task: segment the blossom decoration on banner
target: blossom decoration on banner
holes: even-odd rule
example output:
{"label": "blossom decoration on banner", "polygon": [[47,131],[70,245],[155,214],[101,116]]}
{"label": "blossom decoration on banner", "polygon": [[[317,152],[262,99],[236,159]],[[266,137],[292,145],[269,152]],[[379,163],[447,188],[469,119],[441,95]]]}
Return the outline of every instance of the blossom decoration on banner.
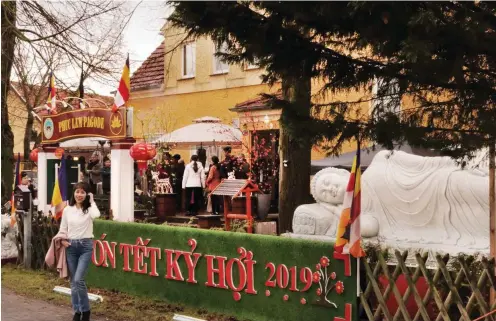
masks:
{"label": "blossom decoration on banner", "polygon": [[315,304],[322,305],[328,307],[332,307],[337,308],[337,304],[329,300],[328,295],[334,290],[337,294],[341,295],[344,291],[344,284],[341,280],[336,280],[337,276],[336,272],[327,270],[331,268],[330,264],[330,260],[327,256],[322,256],[317,265],[316,263],[316,271],[312,275],[312,279],[314,283],[318,283],[319,287],[316,289],[317,299]]}
{"label": "blossom decoration on banner", "polygon": [[344,285],[342,281],[337,281],[335,285],[335,289],[336,293],[341,294],[344,292]]}

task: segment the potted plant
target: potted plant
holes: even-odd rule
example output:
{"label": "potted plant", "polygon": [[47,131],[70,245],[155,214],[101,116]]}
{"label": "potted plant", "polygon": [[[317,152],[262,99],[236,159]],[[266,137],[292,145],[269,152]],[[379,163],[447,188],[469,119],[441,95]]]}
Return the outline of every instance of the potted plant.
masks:
{"label": "potted plant", "polygon": [[277,138],[274,134],[270,133],[270,140],[266,140],[265,138],[260,138],[255,131],[253,138],[253,147],[251,151],[251,170],[252,178],[257,184],[262,193],[257,195],[257,215],[260,220],[264,220],[267,216],[271,207],[271,203],[273,198],[273,192],[277,183],[277,178],[279,174],[279,159],[277,151],[275,151],[275,142]]}
{"label": "potted plant", "polygon": [[135,220],[143,220],[147,211],[145,205],[137,202],[134,202],[134,216]]}
{"label": "potted plant", "polygon": [[143,193],[142,195],[138,196],[134,203],[134,214],[135,220],[144,220],[145,216],[153,211],[153,202],[152,198],[148,196]]}

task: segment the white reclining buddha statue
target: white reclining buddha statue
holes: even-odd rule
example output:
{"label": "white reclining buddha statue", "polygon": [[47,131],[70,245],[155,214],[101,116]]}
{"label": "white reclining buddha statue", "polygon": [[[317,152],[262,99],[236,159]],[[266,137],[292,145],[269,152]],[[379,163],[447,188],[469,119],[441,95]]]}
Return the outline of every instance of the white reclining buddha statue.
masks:
{"label": "white reclining buddha statue", "polygon": [[[365,241],[379,241],[387,245],[405,248],[422,248],[450,253],[469,252],[487,252],[489,248],[489,198],[488,191],[489,181],[486,171],[462,169],[449,157],[422,157],[399,151],[381,151],[374,158],[372,162],[362,176],[361,232]],[[311,187],[312,194],[317,203],[298,206],[293,219],[293,237],[314,238],[334,240],[344,197],[344,193],[349,176],[349,171],[335,168],[327,168],[314,175]]]}

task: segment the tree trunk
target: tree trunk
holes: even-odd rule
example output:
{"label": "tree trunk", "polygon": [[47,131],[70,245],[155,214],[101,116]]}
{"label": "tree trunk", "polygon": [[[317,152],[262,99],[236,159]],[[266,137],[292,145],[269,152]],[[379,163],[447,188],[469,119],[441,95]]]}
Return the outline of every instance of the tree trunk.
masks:
{"label": "tree trunk", "polygon": [[310,116],[311,94],[311,77],[292,78],[286,77],[282,82],[283,98],[295,105],[295,110],[289,110],[283,107],[281,118],[280,140],[280,166],[279,211],[279,233],[292,232],[292,221],[295,209],[300,205],[307,203],[311,200],[310,191],[311,155],[311,143],[307,142],[298,141],[294,132],[290,132],[291,124],[298,121],[298,117],[295,117],[294,112],[296,111],[299,116]]}
{"label": "tree trunk", "polygon": [[33,110],[30,107],[26,106],[27,110],[27,118],[25,131],[24,136],[23,148],[24,152],[24,158],[25,160],[29,160],[29,159],[31,148],[30,146],[33,134],[33,130],[34,118],[31,111]]}
{"label": "tree trunk", "polygon": [[2,200],[2,204],[9,200],[12,192],[14,163],[13,152],[14,139],[12,130],[9,123],[7,101],[10,84],[10,78],[13,60],[16,38],[14,28],[16,21],[16,1],[2,1],[1,6],[1,28],[2,32],[1,39],[2,43],[1,64],[1,95],[2,97],[1,104],[1,169],[2,183],[1,188]]}
{"label": "tree trunk", "polygon": [[[496,260],[496,198],[495,200],[496,194],[495,169],[496,167],[495,161],[496,153],[496,147],[493,141],[489,146],[489,206],[490,220],[489,224],[490,228],[490,257]],[[493,306],[496,302],[496,293],[495,289],[491,286],[490,297],[490,306]],[[495,275],[496,273],[496,266],[495,268]]]}

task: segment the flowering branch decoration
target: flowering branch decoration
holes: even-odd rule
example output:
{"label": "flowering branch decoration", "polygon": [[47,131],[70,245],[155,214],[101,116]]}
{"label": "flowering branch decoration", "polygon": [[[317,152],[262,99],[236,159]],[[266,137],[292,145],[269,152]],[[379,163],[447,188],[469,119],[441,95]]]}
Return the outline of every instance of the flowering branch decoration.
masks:
{"label": "flowering branch decoration", "polygon": [[277,138],[275,134],[270,133],[270,141],[268,141],[264,138],[260,138],[255,130],[253,133],[253,147],[251,151],[251,169],[252,177],[264,194],[271,194],[274,183],[272,178],[277,178],[279,174],[279,157],[277,151],[274,151],[274,144]]}
{"label": "flowering branch decoration", "polygon": [[319,284],[319,288],[317,288],[316,293],[318,297],[315,304],[320,305],[337,308],[337,306],[334,302],[330,301],[327,297],[330,292],[334,290],[340,296],[344,291],[344,284],[342,281],[336,280],[337,276],[334,271],[328,272],[328,268],[330,264],[329,257],[323,256],[320,261],[316,266],[316,272],[312,274],[313,282]]}

